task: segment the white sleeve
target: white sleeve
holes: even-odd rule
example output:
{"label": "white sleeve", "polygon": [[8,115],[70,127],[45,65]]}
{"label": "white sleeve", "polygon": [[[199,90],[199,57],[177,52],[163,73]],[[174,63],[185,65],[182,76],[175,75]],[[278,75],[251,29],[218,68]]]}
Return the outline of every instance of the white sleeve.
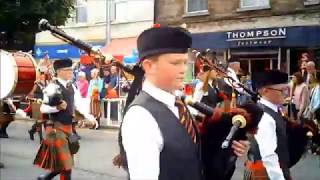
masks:
{"label": "white sleeve", "polygon": [[235,86],[235,90],[241,94],[248,95],[246,91],[241,87],[239,87],[238,83],[240,83],[240,82],[236,74],[229,71],[228,71],[227,75],[233,79],[233,80],[226,78],[224,78],[224,80],[229,86],[233,85],[234,88]]}
{"label": "white sleeve", "polygon": [[132,106],[127,112],[124,117],[121,131],[122,135],[122,141],[126,154],[128,163],[128,167],[131,180],[157,180],[159,176],[160,170],[160,152],[162,151],[163,143],[163,139],[160,130],[156,121],[150,113],[144,108],[140,106]]}
{"label": "white sleeve", "polygon": [[[50,106],[46,104],[42,103],[40,107],[40,112],[42,113],[46,113],[46,114],[59,112],[59,111],[56,106]],[[48,99],[47,95],[45,93],[43,96],[43,99]]]}
{"label": "white sleeve", "polygon": [[198,102],[200,102],[203,96],[204,96],[204,92],[203,92],[202,88],[204,84],[203,82],[198,82],[195,88],[195,90],[193,96],[193,101]]}
{"label": "white sleeve", "polygon": [[269,115],[265,113],[264,113],[258,126],[258,130],[256,136],[255,134],[255,138],[258,144],[262,161],[266,169],[268,175],[270,179],[275,180],[285,180],[283,173],[280,167],[279,160],[278,156],[275,151],[277,147],[277,143],[276,128],[275,120]]}

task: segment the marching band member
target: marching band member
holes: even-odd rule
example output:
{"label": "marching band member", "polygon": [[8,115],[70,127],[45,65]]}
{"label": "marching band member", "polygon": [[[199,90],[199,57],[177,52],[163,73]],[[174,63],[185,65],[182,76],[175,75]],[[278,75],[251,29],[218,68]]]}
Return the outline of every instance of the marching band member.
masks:
{"label": "marching band member", "polygon": [[[285,101],[285,97],[288,93],[289,88],[287,83],[288,79],[288,74],[275,70],[269,70],[257,74],[254,78],[255,87],[259,90],[259,92],[262,97],[259,102],[264,112],[264,113],[259,123],[257,133],[252,139],[251,143],[251,147],[248,153],[248,160],[246,163],[244,180],[264,179],[281,180],[288,180],[292,179],[290,173],[290,167],[294,165],[301,156],[307,141],[307,131],[311,126],[301,126],[285,120],[282,116],[281,106]],[[314,133],[316,132],[313,127],[312,129]]]}
{"label": "marching band member", "polygon": [[1,125],[0,132],[0,138],[9,138],[8,134],[7,133],[7,127],[8,127],[10,123],[14,121],[14,116],[16,112],[16,107],[13,103],[13,101],[11,98],[7,98],[5,99],[0,101],[0,127]]}
{"label": "marching band member", "polygon": [[[60,179],[67,180],[71,180],[71,170],[73,166],[73,155],[78,151],[79,145],[77,139],[75,139],[72,133],[72,122],[74,110],[75,108],[88,119],[97,123],[93,116],[87,113],[85,109],[83,109],[81,102],[82,99],[79,91],[70,83],[72,76],[72,61],[69,59],[56,60],[53,65],[57,75],[56,85],[61,89],[62,99],[57,106],[51,106],[43,103],[40,108],[41,112],[50,114],[50,119],[46,123],[46,139],[42,142],[35,159],[33,163],[41,168],[51,171],[47,174],[45,174],[38,177],[39,180],[44,180],[51,179],[60,173]],[[44,99],[47,99],[46,94],[44,94]]]}
{"label": "marching band member", "polygon": [[[124,117],[120,137],[120,149],[123,165],[128,167],[128,173],[131,180],[145,179],[152,180],[171,180],[175,179],[186,180],[198,180],[202,179],[201,161],[199,151],[199,138],[197,135],[197,130],[191,118],[182,102],[173,95],[175,90],[181,89],[183,85],[185,66],[188,57],[187,52],[191,45],[192,41],[188,32],[181,28],[161,27],[154,27],[143,32],[138,38],[137,44],[142,66],[145,72],[145,79],[142,86],[142,90],[129,107]],[[246,148],[243,144],[236,142],[233,150],[239,154],[243,154]],[[119,159],[114,159],[117,165]]]}
{"label": "marching band member", "polygon": [[[40,140],[40,142],[41,142],[43,138],[42,133],[42,125],[44,120],[48,119],[48,114],[44,114],[40,113],[40,106],[41,104],[39,102],[35,101],[36,102],[31,102],[31,104],[32,118],[35,119],[35,123],[32,126],[30,130],[28,130],[29,135],[31,140],[34,140],[34,135],[37,131],[38,132]],[[39,78],[35,83],[33,88],[29,94],[28,97],[36,99],[43,99],[43,90],[47,85],[49,82],[47,79],[47,74],[46,76],[45,72],[40,72]]]}
{"label": "marching band member", "polygon": [[200,78],[202,80],[196,85],[195,90],[193,96],[193,100],[196,102],[201,102],[206,104],[213,108],[216,107],[217,103],[223,101],[219,93],[219,89],[217,87],[217,75],[216,71],[212,70],[211,69],[211,68],[205,65],[203,67],[203,73]]}

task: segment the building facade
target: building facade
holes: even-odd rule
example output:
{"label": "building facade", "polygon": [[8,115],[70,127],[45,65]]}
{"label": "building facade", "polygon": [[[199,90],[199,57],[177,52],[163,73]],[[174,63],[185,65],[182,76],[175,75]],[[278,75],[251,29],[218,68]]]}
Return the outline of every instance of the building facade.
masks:
{"label": "building facade", "polygon": [[[75,0],[75,10],[71,18],[67,21],[65,26],[59,27],[69,35],[84,41],[92,45],[96,49],[100,49],[104,52],[119,56],[131,55],[136,47],[136,37],[145,29],[150,27],[153,23],[153,14],[154,7],[153,0]],[[54,59],[68,57],[74,59],[79,59],[84,52],[77,48],[62,41],[54,36],[49,31],[37,33],[36,44],[34,48],[34,54],[37,59],[42,58],[47,51],[51,60]]]}
{"label": "building facade", "polygon": [[155,19],[157,23],[172,26],[185,26],[192,33],[193,41],[193,48],[202,50],[209,48],[217,51],[219,61],[225,61],[231,57],[239,59],[244,70],[249,73],[254,73],[263,69],[279,69],[291,74],[299,69],[299,63],[302,58],[306,58],[317,61],[317,64],[320,64],[320,4],[320,0],[234,0],[230,1],[220,0],[162,0],[155,3]]}

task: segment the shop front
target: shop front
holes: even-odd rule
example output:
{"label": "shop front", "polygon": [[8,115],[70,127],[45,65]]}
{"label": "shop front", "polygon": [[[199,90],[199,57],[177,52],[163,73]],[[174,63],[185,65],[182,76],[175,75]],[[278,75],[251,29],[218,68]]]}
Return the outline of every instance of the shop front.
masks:
{"label": "shop front", "polygon": [[320,30],[320,26],[291,26],[289,27],[277,27],[257,29],[238,30],[222,32],[213,32],[193,34],[193,48],[198,49],[205,49],[210,48],[224,53],[223,59],[220,61],[225,61],[231,57],[240,60],[243,71],[251,74],[264,69],[279,69],[289,74],[293,73],[299,69],[299,63],[302,58],[308,58],[308,60],[314,60],[319,66],[320,54],[320,38],[319,34]]}

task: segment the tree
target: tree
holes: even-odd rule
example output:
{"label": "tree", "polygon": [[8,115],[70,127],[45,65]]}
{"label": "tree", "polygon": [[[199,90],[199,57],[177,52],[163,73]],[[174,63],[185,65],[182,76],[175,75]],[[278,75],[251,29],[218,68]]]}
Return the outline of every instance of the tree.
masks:
{"label": "tree", "polygon": [[39,32],[38,25],[39,20],[43,18],[48,19],[52,25],[64,25],[65,21],[70,17],[70,13],[73,11],[74,7],[75,0],[0,0],[0,49],[17,50],[22,50],[27,51],[33,48],[35,41],[35,34]]}

